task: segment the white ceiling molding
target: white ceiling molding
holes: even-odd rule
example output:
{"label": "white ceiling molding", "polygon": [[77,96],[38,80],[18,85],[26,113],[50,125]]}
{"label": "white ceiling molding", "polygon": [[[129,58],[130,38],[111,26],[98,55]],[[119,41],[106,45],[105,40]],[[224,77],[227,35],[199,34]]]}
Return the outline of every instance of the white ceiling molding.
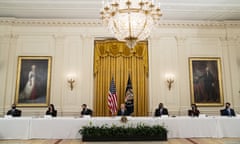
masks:
{"label": "white ceiling molding", "polygon": [[[0,24],[19,25],[33,25],[60,26],[89,26],[87,27],[96,26],[103,26],[101,20],[95,19],[97,20],[91,19],[30,19],[12,18],[0,17]],[[221,21],[223,22],[215,21],[160,21],[157,27],[185,27],[189,28],[200,27],[206,27],[213,28],[211,27],[219,28],[223,28],[226,26],[233,27],[235,26],[240,27],[240,21]]]}

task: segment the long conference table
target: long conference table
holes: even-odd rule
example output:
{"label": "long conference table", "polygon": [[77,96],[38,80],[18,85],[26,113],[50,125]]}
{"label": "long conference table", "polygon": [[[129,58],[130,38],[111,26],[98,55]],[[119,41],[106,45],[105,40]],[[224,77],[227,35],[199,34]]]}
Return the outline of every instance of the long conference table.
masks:
{"label": "long conference table", "polygon": [[240,137],[240,117],[221,117],[217,116],[199,117],[181,117],[166,117],[162,118],[148,117],[127,117],[128,121],[124,123],[120,121],[120,117],[101,117],[83,118],[67,117],[45,118],[19,117],[21,118],[0,118],[0,139],[81,139],[81,136],[78,131],[84,126],[87,126],[91,124],[98,126],[105,125],[109,126],[113,125],[122,126],[122,125],[129,126],[134,126],[138,124],[153,125],[162,125],[167,128],[168,132],[168,138],[173,138],[210,137],[214,138],[231,137]]}

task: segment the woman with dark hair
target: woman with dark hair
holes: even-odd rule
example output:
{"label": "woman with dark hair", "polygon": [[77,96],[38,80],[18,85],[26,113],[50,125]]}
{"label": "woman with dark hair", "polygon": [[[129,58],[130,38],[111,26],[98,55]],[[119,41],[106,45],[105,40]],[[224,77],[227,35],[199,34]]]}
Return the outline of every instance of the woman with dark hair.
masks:
{"label": "woman with dark hair", "polygon": [[46,115],[51,115],[52,117],[56,117],[57,115],[57,110],[55,110],[55,108],[53,104],[50,104],[47,111],[46,110]]}
{"label": "woman with dark hair", "polygon": [[199,116],[200,112],[198,109],[196,104],[191,104],[191,110],[188,110],[188,115],[191,116]]}

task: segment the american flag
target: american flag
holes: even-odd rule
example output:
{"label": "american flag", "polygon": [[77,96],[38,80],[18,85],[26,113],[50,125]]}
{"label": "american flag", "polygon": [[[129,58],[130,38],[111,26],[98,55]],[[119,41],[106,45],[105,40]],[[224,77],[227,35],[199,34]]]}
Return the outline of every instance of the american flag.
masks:
{"label": "american flag", "polygon": [[118,108],[117,104],[117,100],[116,87],[114,81],[114,79],[112,78],[109,91],[108,96],[108,106],[112,114],[112,115],[116,113],[117,111],[117,106]]}

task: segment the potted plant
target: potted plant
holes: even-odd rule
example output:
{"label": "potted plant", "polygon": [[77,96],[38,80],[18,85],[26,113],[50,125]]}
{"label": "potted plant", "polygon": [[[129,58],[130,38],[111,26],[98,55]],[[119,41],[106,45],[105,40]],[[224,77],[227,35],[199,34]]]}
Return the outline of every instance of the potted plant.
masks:
{"label": "potted plant", "polygon": [[89,126],[85,126],[80,129],[79,132],[82,136],[82,141],[167,141],[167,130],[164,126],[158,125],[148,126],[144,124],[141,123],[136,126],[131,125],[129,126],[115,126],[117,125],[108,126],[107,124],[100,126],[93,126],[91,122]]}

